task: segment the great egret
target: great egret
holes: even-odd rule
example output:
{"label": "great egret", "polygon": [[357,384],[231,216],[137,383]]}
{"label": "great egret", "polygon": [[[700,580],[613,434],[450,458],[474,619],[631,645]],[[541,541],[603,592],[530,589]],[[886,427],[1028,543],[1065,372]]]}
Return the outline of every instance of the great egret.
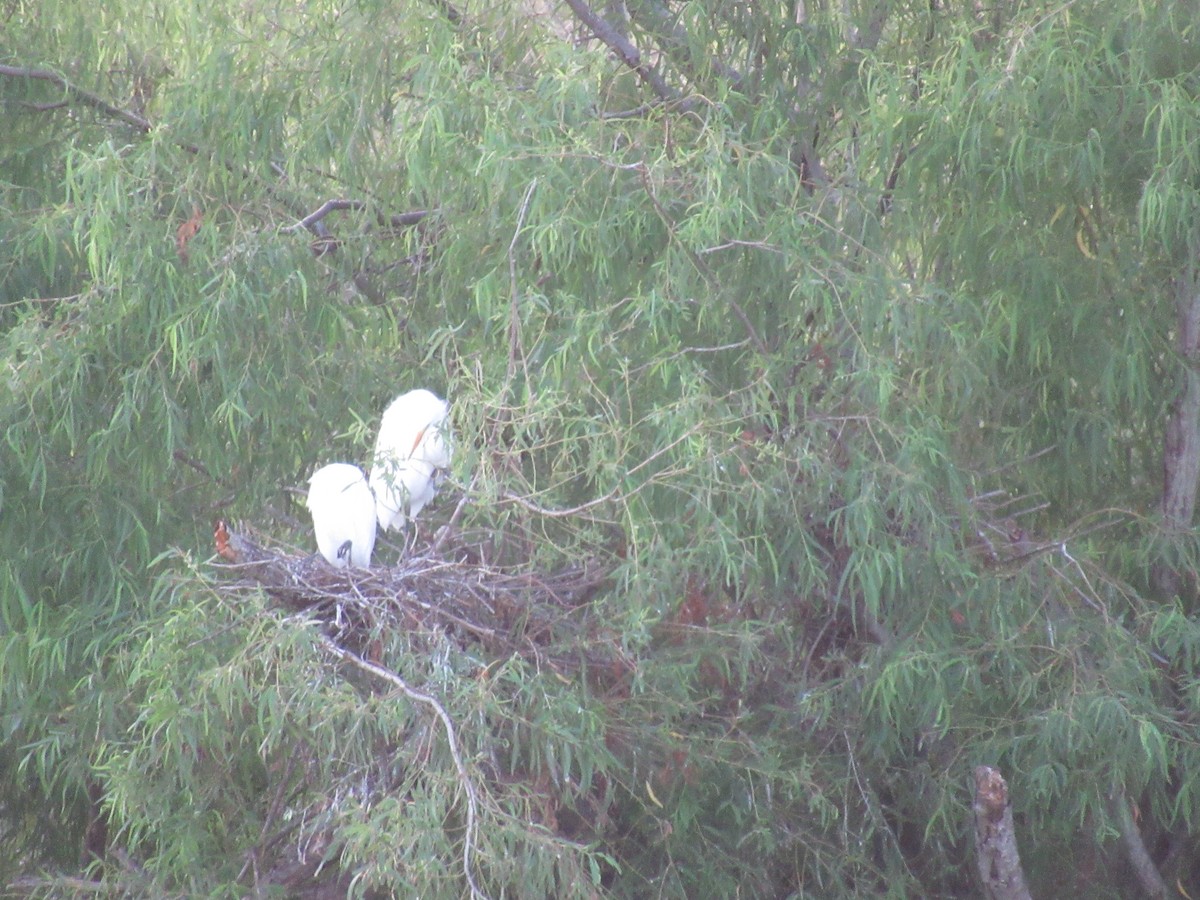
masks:
{"label": "great egret", "polygon": [[357,466],[344,463],[332,463],[319,468],[311,477],[307,501],[307,506],[312,516],[317,545],[322,556],[335,567],[369,567],[376,534],[375,498],[364,474]]}
{"label": "great egret", "polygon": [[374,492],[378,522],[385,530],[404,527],[409,518],[414,518],[436,493],[441,481],[441,471],[450,465],[451,447],[446,430],[450,404],[428,390],[416,389],[401,395],[390,404],[383,415],[374,453],[374,461],[369,483]]}

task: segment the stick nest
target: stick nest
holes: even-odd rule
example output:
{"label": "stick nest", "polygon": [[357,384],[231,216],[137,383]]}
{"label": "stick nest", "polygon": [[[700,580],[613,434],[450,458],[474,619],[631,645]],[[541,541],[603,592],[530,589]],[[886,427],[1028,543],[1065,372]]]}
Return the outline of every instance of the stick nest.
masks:
{"label": "stick nest", "polygon": [[[454,635],[460,644],[476,643],[492,658],[516,654],[550,664],[564,674],[586,664],[611,668],[618,643],[588,614],[591,599],[610,577],[613,563],[594,559],[551,573],[506,570],[472,561],[472,554],[461,548],[443,552],[437,544],[409,552],[397,565],[357,569],[335,569],[319,555],[298,555],[263,546],[246,533],[235,531],[219,522],[215,534],[220,569],[234,577],[230,590],[262,588],[280,607],[314,616],[340,645],[370,653],[371,642],[384,630],[401,629],[410,632],[438,631]],[[555,652],[554,647],[573,647],[570,653]]]}

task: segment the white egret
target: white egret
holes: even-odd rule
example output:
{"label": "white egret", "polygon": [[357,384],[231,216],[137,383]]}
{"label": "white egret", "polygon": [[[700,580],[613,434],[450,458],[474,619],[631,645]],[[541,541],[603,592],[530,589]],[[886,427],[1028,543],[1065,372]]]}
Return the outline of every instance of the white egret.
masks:
{"label": "white egret", "polygon": [[414,518],[435,495],[451,458],[451,444],[447,433],[449,404],[428,390],[417,389],[398,396],[384,412],[375,448],[373,466],[370,475],[370,487],[374,491],[378,523],[386,530],[404,527],[408,519]]}
{"label": "white egret", "polygon": [[369,567],[377,529],[374,495],[363,472],[356,466],[344,463],[333,463],[318,469],[311,478],[307,501],[307,506],[312,516],[317,545],[322,556],[335,567],[345,568],[351,565],[364,568]]}

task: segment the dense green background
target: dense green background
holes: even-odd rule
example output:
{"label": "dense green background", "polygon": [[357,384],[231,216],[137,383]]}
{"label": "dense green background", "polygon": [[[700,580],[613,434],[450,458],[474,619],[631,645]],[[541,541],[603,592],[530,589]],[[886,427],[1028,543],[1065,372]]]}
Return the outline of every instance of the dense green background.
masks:
{"label": "dense green background", "polygon": [[[0,880],[23,892],[94,895],[88,872],[113,896],[298,896],[318,882],[359,895],[463,897],[465,839],[475,888],[489,896],[968,896],[975,892],[971,767],[994,764],[1008,778],[1033,895],[1097,898],[1200,888],[1200,629],[1192,507],[1197,486],[1170,429],[1195,439],[1196,360],[1186,337],[1200,250],[1200,45],[1198,4],[877,2],[764,4],[627,0],[602,6],[372,1],[12,2],[0,4],[0,430]],[[461,527],[507,569],[552,573],[591,557],[614,567],[573,634],[623,662],[620,677],[558,672],[520,654],[493,659],[443,633],[393,634],[382,660],[449,714],[480,806],[476,832],[464,833],[464,786],[437,714],[352,674],[317,642],[317,628],[209,566],[214,519],[238,520],[268,543],[312,549],[298,487],[326,461],[365,462],[386,402],[416,385],[451,397],[457,452],[452,480],[424,520],[431,532],[466,494]],[[359,201],[319,219],[333,247],[295,224],[331,198]],[[98,813],[109,829],[102,863],[83,855],[84,831]],[[202,225],[181,254],[176,235],[193,215]]]}

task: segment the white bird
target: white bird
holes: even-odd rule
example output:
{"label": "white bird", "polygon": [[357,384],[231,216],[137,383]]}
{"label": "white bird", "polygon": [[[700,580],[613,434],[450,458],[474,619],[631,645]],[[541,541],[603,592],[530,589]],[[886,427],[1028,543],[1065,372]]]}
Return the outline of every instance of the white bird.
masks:
{"label": "white bird", "polygon": [[312,517],[319,552],[334,567],[345,568],[351,565],[364,568],[369,567],[376,534],[375,498],[364,474],[357,466],[344,463],[326,464],[311,476],[307,504]]}
{"label": "white bird", "polygon": [[415,518],[436,493],[451,459],[451,449],[447,426],[449,404],[428,390],[417,389],[398,396],[384,412],[375,448],[369,484],[374,492],[379,525],[386,530],[404,527],[408,519]]}

